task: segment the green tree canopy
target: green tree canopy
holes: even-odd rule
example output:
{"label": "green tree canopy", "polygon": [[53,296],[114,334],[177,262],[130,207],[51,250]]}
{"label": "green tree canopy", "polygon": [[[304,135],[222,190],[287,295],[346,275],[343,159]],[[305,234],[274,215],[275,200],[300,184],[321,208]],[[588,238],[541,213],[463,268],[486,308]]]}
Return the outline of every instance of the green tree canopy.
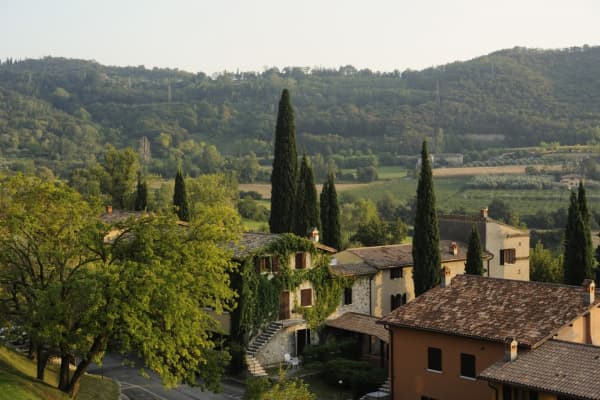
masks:
{"label": "green tree canopy", "polygon": [[570,196],[570,205],[568,211],[568,216],[564,239],[564,283],[572,285],[581,285],[584,280],[593,277],[594,258],[589,225],[589,215],[583,185],[580,183],[577,195],[573,190]]}
{"label": "green tree canopy", "polygon": [[475,225],[473,225],[469,238],[468,243],[467,257],[465,265],[465,273],[475,275],[483,275],[484,271],[483,261],[482,256],[482,248],[480,239],[478,231]]}
{"label": "green tree canopy", "polygon": [[181,169],[178,169],[176,174],[175,181],[173,200],[173,204],[175,211],[181,221],[190,221],[190,216],[189,205],[186,188],[185,180],[182,173]]}
{"label": "green tree canopy", "polygon": [[141,177],[138,173],[138,180],[134,208],[137,211],[143,211],[147,209],[148,203],[148,188],[146,180],[141,178]]}
{"label": "green tree canopy", "polygon": [[413,256],[413,277],[415,289],[415,293],[417,296],[437,285],[440,281],[441,257],[439,247],[439,229],[437,215],[435,207],[435,196],[433,182],[431,162],[427,147],[427,142],[423,140],[421,155],[421,170],[417,187],[417,200],[415,216],[412,254]]}
{"label": "green tree canopy", "polygon": [[[35,178],[19,176],[3,180],[0,190],[0,294],[3,314],[26,329],[38,357],[38,377],[50,355],[60,357],[59,389],[76,396],[81,377],[91,362],[100,360],[111,337],[120,350],[139,354],[150,369],[158,373],[168,386],[183,382],[195,382],[197,374],[203,378],[200,384],[214,388],[228,356],[217,350],[213,333],[220,328],[208,308],[218,313],[232,309],[234,296],[229,284],[229,273],[233,267],[230,250],[225,244],[235,239],[239,232],[239,218],[233,208],[222,205],[204,208],[197,220],[184,227],[179,226],[173,216],[150,216],[104,225],[97,218],[98,212],[87,205],[80,195],[62,184],[42,182]],[[72,359],[77,359],[76,370],[70,371]]]}
{"label": "green tree canopy", "polygon": [[289,91],[284,89],[280,98],[275,134],[275,142],[273,166],[271,177],[271,215],[269,221],[270,231],[273,233],[283,233],[292,231],[293,223],[293,212],[294,208],[298,173],[295,131],[294,113],[291,105]]}
{"label": "green tree canopy", "polygon": [[533,281],[558,283],[562,283],[564,278],[563,265],[563,254],[555,255],[550,249],[546,249],[541,241],[538,241],[530,253],[530,279]]}
{"label": "green tree canopy", "polygon": [[320,197],[320,213],[322,230],[321,235],[323,243],[336,249],[341,249],[340,214],[340,210],[335,185],[335,181],[333,173],[329,173],[327,179],[328,180],[324,183]]}
{"label": "green tree canopy", "polygon": [[298,184],[296,192],[294,215],[294,226],[293,233],[301,237],[306,237],[309,231],[314,228],[320,229],[320,223],[319,210],[317,202],[317,194],[312,169],[308,162],[306,155],[304,155],[301,163]]}

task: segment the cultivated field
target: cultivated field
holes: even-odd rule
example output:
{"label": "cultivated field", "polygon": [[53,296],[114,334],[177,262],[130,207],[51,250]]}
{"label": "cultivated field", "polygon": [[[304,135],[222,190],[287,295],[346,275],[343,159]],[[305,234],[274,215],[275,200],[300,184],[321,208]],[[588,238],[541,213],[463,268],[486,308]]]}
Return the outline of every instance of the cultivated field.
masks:
{"label": "cultivated field", "polygon": [[[482,175],[494,175],[517,174],[525,174],[525,170],[528,166],[520,165],[515,165],[513,166],[505,166],[483,167],[470,167],[448,168],[435,168],[433,171],[433,175],[437,177],[469,176]],[[560,165],[545,166],[545,169],[549,171],[554,171],[559,170],[563,167]]]}

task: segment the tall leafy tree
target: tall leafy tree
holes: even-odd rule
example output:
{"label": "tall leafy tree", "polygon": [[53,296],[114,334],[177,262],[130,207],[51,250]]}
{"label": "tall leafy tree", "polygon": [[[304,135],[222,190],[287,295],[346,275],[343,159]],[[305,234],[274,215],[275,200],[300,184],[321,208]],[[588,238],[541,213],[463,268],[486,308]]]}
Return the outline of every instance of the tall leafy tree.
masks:
{"label": "tall leafy tree", "polygon": [[320,195],[320,212],[322,232],[321,230],[321,242],[336,249],[341,249],[340,215],[340,211],[335,184],[334,173],[329,173],[327,179],[322,188],[322,191]]}
{"label": "tall leafy tree", "polygon": [[141,175],[138,174],[138,178],[134,208],[137,211],[141,211],[146,210],[148,202],[148,189],[146,180],[141,178]]}
{"label": "tall leafy tree", "polygon": [[439,246],[439,229],[437,216],[435,206],[435,197],[431,163],[427,147],[427,142],[423,140],[421,155],[421,170],[418,182],[417,191],[417,200],[415,216],[412,254],[413,256],[413,276],[415,291],[417,296],[437,285],[440,281],[441,256]]}
{"label": "tall leafy tree", "polygon": [[113,206],[120,209],[130,209],[131,205],[131,196],[134,190],[135,181],[139,166],[138,157],[137,153],[130,148],[122,150],[116,150],[112,145],[108,145],[106,149],[102,160],[100,164],[102,166],[100,179],[102,192],[109,195]]}
{"label": "tall leafy tree", "polygon": [[270,231],[273,233],[280,233],[291,232],[293,225],[293,213],[298,171],[295,132],[294,113],[291,104],[289,91],[284,89],[280,99],[276,126],[273,167],[271,177],[271,213],[269,221]]}
{"label": "tall leafy tree", "polygon": [[185,184],[185,180],[182,173],[181,169],[178,169],[175,179],[174,193],[173,198],[173,204],[175,211],[181,221],[190,221],[189,203],[188,201],[186,188]]}
{"label": "tall leafy tree", "polygon": [[483,275],[484,271],[483,261],[482,256],[482,248],[480,239],[478,231],[475,225],[473,225],[469,238],[468,243],[467,257],[465,265],[465,273],[473,275]]}
{"label": "tall leafy tree", "polygon": [[[198,373],[202,378],[202,384],[214,389],[228,357],[217,349],[212,334],[218,323],[206,310],[209,306],[218,313],[231,310],[234,297],[228,277],[233,267],[230,250],[222,244],[235,239],[239,230],[239,221],[233,208],[220,206],[203,209],[199,219],[186,227],[179,226],[173,216],[159,217],[148,216],[141,219],[122,221],[113,226],[100,223],[97,210],[92,209],[77,193],[63,185],[18,176],[3,181],[0,190],[0,305],[3,316],[27,330],[38,358],[38,377],[42,378],[44,367],[49,357],[56,356],[61,360],[58,388],[76,398],[80,380],[92,361],[98,361],[106,350],[108,339],[113,337],[120,350],[140,354],[149,368],[159,373],[165,384],[171,386],[181,382],[194,382]],[[106,232],[119,232],[108,241],[104,240]],[[74,370],[70,368],[73,360],[78,360]]]}
{"label": "tall leafy tree", "polygon": [[586,252],[585,225],[582,217],[578,199],[576,193],[572,191],[570,197],[570,204],[568,212],[568,216],[564,239],[564,284],[580,285],[584,279],[591,277],[591,270],[586,260]]}
{"label": "tall leafy tree", "polygon": [[309,230],[315,227],[318,229],[320,225],[319,210],[317,202],[317,195],[312,168],[308,163],[306,155],[304,155],[301,163],[297,190],[296,191],[296,200],[294,210],[294,227],[293,232],[297,235],[305,238]]}

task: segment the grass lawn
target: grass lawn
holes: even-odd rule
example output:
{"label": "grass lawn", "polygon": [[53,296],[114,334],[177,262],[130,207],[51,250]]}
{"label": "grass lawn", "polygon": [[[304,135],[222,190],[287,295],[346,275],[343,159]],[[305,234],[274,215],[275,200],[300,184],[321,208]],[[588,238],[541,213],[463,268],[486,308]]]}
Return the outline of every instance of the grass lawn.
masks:
{"label": "grass lawn", "polygon": [[[0,346],[0,400],[67,400],[68,396],[56,389],[57,381],[57,368],[53,366],[47,368],[44,383],[40,382],[35,379],[36,364],[22,355],[4,347]],[[78,400],[116,400],[118,396],[118,386],[114,381],[86,374],[82,380]]]}

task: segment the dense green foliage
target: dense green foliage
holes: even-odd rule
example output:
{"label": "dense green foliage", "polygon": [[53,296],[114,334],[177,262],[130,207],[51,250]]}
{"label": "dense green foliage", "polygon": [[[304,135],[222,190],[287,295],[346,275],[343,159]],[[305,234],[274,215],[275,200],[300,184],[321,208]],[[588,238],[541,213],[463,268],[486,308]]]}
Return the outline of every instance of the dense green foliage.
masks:
{"label": "dense green foliage", "polygon": [[315,186],[313,172],[311,167],[308,162],[306,155],[304,155],[301,164],[300,168],[293,215],[294,217],[293,232],[297,235],[305,238],[312,228],[316,228],[320,230],[320,221],[316,187]]}
{"label": "dense green foliage", "polygon": [[[378,72],[346,66],[335,69],[312,69],[292,66],[281,69],[271,68],[261,72],[248,71],[210,76],[176,70],[138,67],[111,67],[88,61],[52,57],[0,64],[0,156],[13,160],[29,158],[62,174],[100,154],[106,142],[118,148],[138,148],[145,137],[148,172],[169,176],[179,163],[192,176],[229,167],[221,154],[245,155],[252,151],[260,158],[271,156],[275,119],[272,105],[284,87],[294,90],[296,111],[302,116],[297,125],[299,145],[310,155],[322,153],[326,165],[333,155],[351,160],[367,157],[394,160],[397,154],[417,154],[423,137],[430,137],[434,152],[462,152],[497,147],[536,145],[541,142],[571,144],[598,141],[600,120],[600,86],[597,66],[600,62],[600,47],[582,47],[547,51],[519,48],[498,51],[466,62],[456,62],[419,71]],[[343,166],[336,161],[341,169],[365,167],[373,163]],[[326,174],[320,175],[315,165],[317,180],[323,180]]]}
{"label": "dense green foliage", "polygon": [[308,386],[299,377],[291,378],[287,377],[284,370],[280,369],[278,379],[274,380],[264,377],[251,377],[246,380],[246,389],[243,400],[315,400],[315,395],[311,393]]}
{"label": "dense green foliage", "polygon": [[475,225],[473,225],[469,238],[468,243],[467,257],[465,265],[465,273],[475,275],[483,275],[484,271],[483,261],[482,256],[482,247],[478,231]]}
{"label": "dense green foliage", "polygon": [[281,233],[292,232],[294,217],[294,211],[298,172],[294,115],[290,100],[289,90],[284,89],[280,99],[275,132],[275,142],[272,174],[271,175],[271,213],[269,221],[270,231],[274,233]]}
{"label": "dense green foliage", "polygon": [[415,215],[412,252],[413,258],[413,277],[416,297],[435,286],[439,283],[440,279],[441,258],[439,246],[439,229],[435,204],[435,196],[431,166],[431,162],[427,146],[427,142],[423,140],[421,155],[421,170],[417,187],[417,199]]}
{"label": "dense green foliage", "polygon": [[139,211],[143,211],[147,209],[148,203],[148,186],[146,180],[142,179],[140,175],[138,175],[138,181],[136,191],[135,201],[134,206],[134,210]]}
{"label": "dense green foliage", "polygon": [[320,197],[320,214],[322,231],[321,232],[321,240],[324,244],[332,247],[336,249],[341,249],[340,215],[340,211],[335,184],[335,179],[333,173],[329,173],[326,181],[323,185]]}
{"label": "dense green foliage", "polygon": [[[232,336],[244,344],[263,327],[270,322],[278,319],[280,295],[282,290],[294,291],[304,281],[311,282],[315,292],[315,303],[310,307],[302,308],[298,306],[292,310],[302,314],[311,328],[317,328],[333,312],[340,301],[344,289],[353,283],[349,278],[334,277],[329,266],[328,257],[318,252],[313,242],[307,239],[290,234],[282,234],[278,239],[244,259],[238,271],[232,278],[232,282],[239,295],[238,306],[232,318]],[[255,265],[255,256],[268,255],[278,258],[278,269],[273,275],[257,273]],[[312,269],[295,269],[290,266],[290,261],[295,252],[306,252],[311,254]]]}
{"label": "dense green foliage", "polygon": [[[218,331],[218,324],[207,310],[212,309],[218,314],[232,309],[234,297],[228,278],[233,267],[230,250],[222,244],[235,240],[239,231],[239,219],[233,208],[225,203],[203,209],[196,220],[186,227],[179,226],[171,212],[166,216],[149,216],[105,224],[98,219],[98,213],[76,192],[63,184],[18,175],[3,180],[0,193],[0,304],[3,317],[26,330],[38,361],[38,377],[50,357],[60,357],[58,388],[73,395],[77,393],[80,381],[90,363],[101,358],[110,339],[121,351],[138,353],[150,369],[158,373],[166,384],[171,386],[182,381],[194,383],[199,375],[202,379],[201,385],[216,388],[228,357],[225,352],[218,350],[212,332]],[[74,372],[69,367],[75,358],[77,362]]]}
{"label": "dense green foliage", "polygon": [[[591,246],[591,236],[588,242],[589,228],[589,215],[587,212],[587,203],[585,197],[585,192],[581,190],[582,186],[580,183],[579,197],[574,191],[571,192],[567,223],[565,228],[564,245],[564,283],[572,285],[581,285],[584,279],[593,278],[593,250]],[[584,216],[587,216],[587,221],[584,221]]]}
{"label": "dense green foliage", "polygon": [[549,249],[545,248],[542,242],[538,241],[535,246],[530,252],[530,279],[533,281],[558,283],[562,283],[564,278],[563,265],[563,254],[557,254]]}
{"label": "dense green foliage", "polygon": [[190,214],[189,205],[185,181],[181,169],[178,169],[175,178],[174,192],[173,199],[173,204],[175,212],[178,216],[181,221],[190,221]]}

